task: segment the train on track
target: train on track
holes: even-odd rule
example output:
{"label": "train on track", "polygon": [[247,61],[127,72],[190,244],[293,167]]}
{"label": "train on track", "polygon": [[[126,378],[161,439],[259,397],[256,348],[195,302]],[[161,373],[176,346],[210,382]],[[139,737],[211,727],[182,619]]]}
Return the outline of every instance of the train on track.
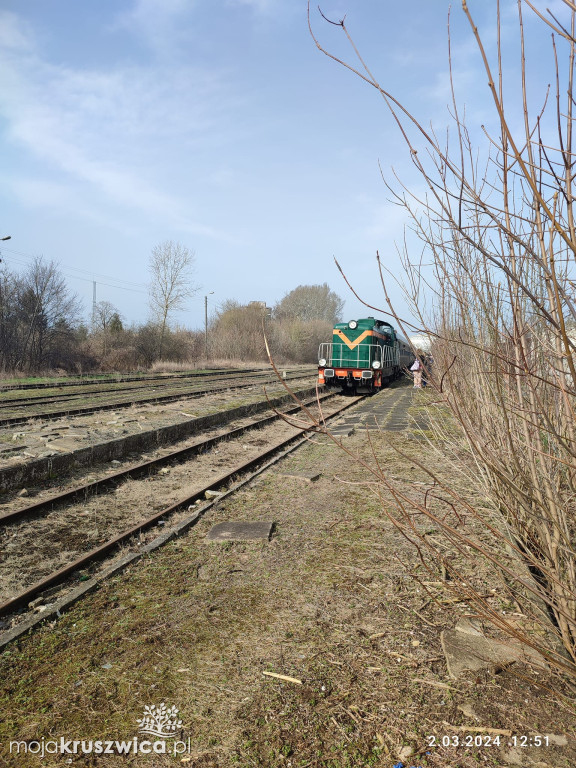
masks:
{"label": "train on track", "polygon": [[410,367],[415,358],[409,343],[387,322],[368,317],[334,325],[332,342],[321,343],[319,349],[319,384],[331,387],[340,387],[345,393],[368,394],[379,391],[384,386],[399,377],[405,369]]}

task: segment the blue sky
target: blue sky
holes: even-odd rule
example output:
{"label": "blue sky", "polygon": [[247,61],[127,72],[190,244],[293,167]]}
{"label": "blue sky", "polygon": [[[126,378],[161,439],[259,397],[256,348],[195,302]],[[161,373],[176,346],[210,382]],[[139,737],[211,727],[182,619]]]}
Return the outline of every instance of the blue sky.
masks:
{"label": "blue sky", "polygon": [[[212,309],[226,299],[276,301],[297,285],[328,282],[346,301],[346,317],[367,314],[349,293],[332,259],[339,259],[361,296],[376,305],[383,303],[374,258],[377,249],[393,271],[397,268],[395,243],[402,241],[405,214],[390,201],[378,167],[391,179],[393,169],[410,184],[419,185],[398,132],[377,92],[319,52],[308,32],[305,0],[0,0],[0,148],[2,164],[0,234],[13,237],[1,250],[7,267],[20,271],[36,254],[58,262],[89,316],[93,280],[97,281],[97,299],[113,302],[129,323],[147,319],[148,260],[152,247],[165,239],[178,240],[196,253],[195,279],[200,293],[176,319],[188,327],[201,327],[206,293]],[[449,3],[445,0],[323,0],[322,11],[333,20],[346,16],[347,26],[378,80],[426,122],[445,127],[449,97],[446,26]],[[493,115],[480,59],[459,5],[452,9],[454,67],[458,91],[474,132]],[[339,29],[322,21],[313,5],[312,26],[324,46],[350,62],[354,58]],[[472,0],[468,4],[489,44],[493,43],[494,2]],[[503,5],[505,22],[516,2],[506,0]],[[402,312],[400,294],[390,285]]]}

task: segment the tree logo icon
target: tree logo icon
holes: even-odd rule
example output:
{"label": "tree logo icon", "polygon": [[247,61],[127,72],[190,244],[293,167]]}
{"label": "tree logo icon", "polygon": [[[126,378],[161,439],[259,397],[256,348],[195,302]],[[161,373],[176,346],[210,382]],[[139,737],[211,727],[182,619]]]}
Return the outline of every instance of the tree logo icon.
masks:
{"label": "tree logo icon", "polygon": [[163,738],[171,738],[175,736],[177,730],[182,726],[182,722],[178,717],[179,710],[174,706],[168,708],[165,703],[161,703],[159,706],[153,705],[145,707],[143,717],[137,721],[139,726],[139,732],[148,734]]}

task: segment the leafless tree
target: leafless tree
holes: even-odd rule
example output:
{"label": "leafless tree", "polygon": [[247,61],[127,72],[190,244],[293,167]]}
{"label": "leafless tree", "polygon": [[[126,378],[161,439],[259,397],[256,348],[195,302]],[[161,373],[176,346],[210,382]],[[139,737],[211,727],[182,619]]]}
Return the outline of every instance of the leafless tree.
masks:
{"label": "leafless tree", "polygon": [[332,338],[333,327],[334,323],[330,321],[318,319],[304,321],[287,317],[282,320],[276,320],[269,336],[269,343],[274,350],[276,357],[287,361],[299,363],[310,363],[317,364],[319,344]]}
{"label": "leafless tree", "polygon": [[320,285],[301,285],[287,293],[276,306],[274,310],[275,319],[289,319],[302,321],[323,320],[333,324],[339,321],[343,310],[344,302],[335,292],[331,290],[327,283]]}
{"label": "leafless tree", "polygon": [[18,279],[2,265],[0,269],[0,363],[2,370],[12,370],[19,356],[18,352],[19,348],[18,303]]}
{"label": "leafless tree", "polygon": [[38,257],[18,281],[18,306],[16,312],[16,320],[20,328],[19,358],[16,364],[16,368],[26,367],[31,370],[39,370],[44,365],[55,365],[64,360],[66,348],[70,346],[74,327],[79,322],[80,306],[76,297],[70,293],[64,279],[54,262],[47,263]]}
{"label": "leafless tree", "polygon": [[94,306],[92,315],[93,333],[97,336],[100,343],[103,358],[106,358],[109,347],[109,340],[111,333],[117,332],[122,329],[122,324],[119,312],[115,306],[109,301],[101,301]]}
{"label": "leafless tree", "polygon": [[111,324],[116,316],[120,317],[119,311],[111,302],[105,301],[101,301],[96,304],[94,308],[93,318],[94,330],[96,332],[106,333],[109,329]]}
{"label": "leafless tree", "polygon": [[151,281],[149,291],[151,309],[160,326],[159,349],[159,355],[161,357],[166,330],[171,313],[184,307],[186,301],[197,293],[199,288],[192,283],[192,270],[194,262],[194,253],[181,244],[170,240],[167,240],[153,247],[149,264],[151,275]]}

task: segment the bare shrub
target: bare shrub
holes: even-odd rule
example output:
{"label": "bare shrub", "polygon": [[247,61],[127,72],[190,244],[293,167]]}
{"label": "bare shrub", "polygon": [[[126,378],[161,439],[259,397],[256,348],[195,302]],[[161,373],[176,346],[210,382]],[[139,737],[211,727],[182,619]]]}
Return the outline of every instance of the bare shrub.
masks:
{"label": "bare shrub", "polygon": [[317,363],[319,343],[332,338],[333,325],[331,321],[319,320],[310,320],[306,321],[295,318],[286,318],[274,324],[274,333],[271,339],[271,343],[277,358],[289,361],[303,363]]}
{"label": "bare shrub", "polygon": [[[377,478],[384,509],[394,500],[390,518],[418,549],[427,568],[434,562],[453,578],[446,584],[503,632],[538,651],[556,669],[576,679],[576,525],[575,342],[570,330],[576,320],[574,272],[576,261],[576,230],[574,221],[573,76],[576,47],[576,5],[563,0],[570,19],[563,26],[552,16],[544,16],[529,2],[518,2],[518,26],[521,72],[517,89],[524,118],[515,134],[516,116],[504,97],[499,5],[496,22],[497,52],[493,66],[465,1],[463,7],[485,69],[499,130],[487,138],[488,149],[478,154],[454,96],[452,105],[453,143],[427,129],[378,83],[361,58],[357,74],[379,92],[400,127],[412,159],[427,189],[427,196],[418,198],[404,188],[395,198],[411,213],[413,226],[434,266],[431,275],[405,251],[406,294],[419,321],[418,331],[433,336],[434,365],[431,380],[436,400],[430,411],[435,444],[451,457],[460,476],[464,473],[485,489],[486,505],[471,504],[460,486],[441,479],[430,466],[421,466],[431,480],[428,486],[406,495],[377,463],[367,469]],[[553,119],[548,119],[545,94],[534,114],[525,85],[530,75],[525,55],[523,8],[528,5],[544,25],[543,34],[553,31],[552,81],[556,83]],[[473,563],[485,560],[523,616],[515,620],[493,606],[425,530],[431,521],[462,557]],[[383,278],[382,283],[389,311],[407,334],[406,324],[393,311]],[[425,298],[434,297],[434,314],[424,313]],[[338,23],[356,50],[343,21]]]}
{"label": "bare shrub", "polygon": [[268,359],[263,334],[264,329],[270,347],[279,361],[299,363],[316,363],[319,344],[331,338],[333,325],[342,307],[343,301],[326,284],[319,286],[301,286],[287,293],[271,312],[265,306],[254,302],[246,306],[234,300],[227,300],[211,320],[208,342],[210,357],[219,357],[225,359],[249,359],[262,362]]}
{"label": "bare shrub", "polygon": [[264,369],[268,366],[264,366],[261,360],[230,358],[212,358],[209,360],[200,360],[197,367],[208,368],[226,369],[243,368],[253,368]]}
{"label": "bare shrub", "polygon": [[105,372],[131,372],[139,370],[138,358],[135,347],[132,345],[126,346],[119,346],[109,349],[105,357],[99,357],[98,369]]}
{"label": "bare shrub", "polygon": [[157,373],[166,373],[185,372],[190,370],[194,366],[186,361],[182,362],[177,362],[165,360],[158,360],[151,365],[150,370]]}
{"label": "bare shrub", "polygon": [[246,306],[232,300],[227,300],[212,320],[209,333],[208,346],[210,357],[214,356],[225,359],[241,359],[266,360],[266,353],[262,330],[266,319],[266,314],[263,308],[259,305],[254,304]]}

